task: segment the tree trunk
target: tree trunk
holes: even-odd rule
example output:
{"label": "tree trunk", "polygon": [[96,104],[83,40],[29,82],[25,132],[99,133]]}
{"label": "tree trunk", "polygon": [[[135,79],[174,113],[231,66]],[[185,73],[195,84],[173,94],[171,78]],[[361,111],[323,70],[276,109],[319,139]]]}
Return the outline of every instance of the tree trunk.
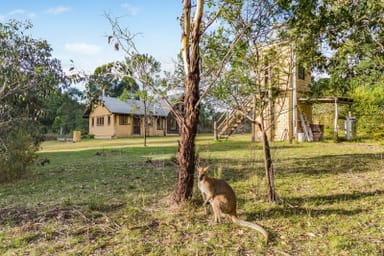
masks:
{"label": "tree trunk", "polygon": [[268,198],[270,202],[276,202],[277,200],[275,191],[274,176],[274,171],[273,166],[270,149],[269,142],[267,135],[261,124],[258,124],[260,129],[262,132],[263,154],[264,152],[264,165],[268,188]]}
{"label": "tree trunk", "polygon": [[184,66],[185,78],[184,101],[183,117],[178,122],[180,129],[181,138],[178,146],[178,173],[176,187],[173,200],[178,204],[191,198],[192,194],[195,168],[195,139],[196,135],[200,110],[199,98],[200,68],[200,53],[199,49],[200,37],[200,29],[203,13],[204,0],[200,0],[196,1],[196,7],[195,14],[191,22],[191,9],[192,7],[191,0],[184,0],[183,20],[182,21],[183,26],[182,41],[182,54]]}
{"label": "tree trunk", "polygon": [[200,108],[195,106],[199,99],[199,92],[198,88],[200,79],[198,65],[186,80],[186,86],[184,104],[184,112],[185,116],[183,121],[180,125],[180,133],[181,137],[178,143],[178,173],[175,193],[174,194],[174,200],[177,204],[190,199],[192,195],[193,187],[196,157],[195,146],[195,137],[196,137]]}
{"label": "tree trunk", "polygon": [[147,145],[147,128],[148,124],[147,117],[148,119],[147,114],[147,104],[145,99],[144,102],[144,147],[148,146]]}

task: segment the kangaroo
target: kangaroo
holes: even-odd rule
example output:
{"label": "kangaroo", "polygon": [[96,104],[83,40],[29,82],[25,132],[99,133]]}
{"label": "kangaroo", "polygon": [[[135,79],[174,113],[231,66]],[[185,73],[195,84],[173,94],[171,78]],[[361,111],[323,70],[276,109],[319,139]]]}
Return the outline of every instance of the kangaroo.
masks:
{"label": "kangaroo", "polygon": [[198,167],[198,186],[202,194],[204,202],[203,204],[206,212],[206,206],[209,202],[211,204],[214,214],[214,218],[216,223],[220,223],[222,215],[226,214],[230,216],[233,222],[239,225],[244,226],[255,229],[263,235],[268,243],[268,234],[266,230],[260,226],[256,224],[242,220],[237,217],[236,208],[236,197],[234,192],[230,185],[222,179],[218,179],[212,178],[208,176],[208,167]]}

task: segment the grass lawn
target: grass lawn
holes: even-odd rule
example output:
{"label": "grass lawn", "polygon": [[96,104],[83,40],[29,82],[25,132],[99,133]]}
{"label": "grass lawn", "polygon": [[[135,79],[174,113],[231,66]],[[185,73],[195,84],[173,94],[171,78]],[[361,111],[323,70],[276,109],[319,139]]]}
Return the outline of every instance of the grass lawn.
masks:
{"label": "grass lawn", "polygon": [[211,175],[228,180],[238,197],[238,215],[243,219],[260,224],[268,230],[272,238],[267,245],[260,234],[252,230],[227,222],[220,224],[213,224],[213,215],[204,215],[200,193],[195,189],[192,201],[180,207],[169,207],[168,202],[174,188],[176,177],[176,163],[177,137],[148,138],[148,147],[143,147],[143,138],[103,140],[85,140],[78,143],[54,142],[44,142],[38,158],[49,159],[49,163],[36,168],[28,177],[14,183],[0,184],[0,255],[384,255],[384,148],[381,142],[346,142],[340,143],[324,142],[295,144],[281,143],[272,143],[272,155],[276,173],[275,182],[280,204],[276,205],[267,203],[261,144],[249,142],[250,135],[235,135],[227,141],[214,141],[211,136],[200,135],[197,140],[198,150],[203,163],[210,166]]}

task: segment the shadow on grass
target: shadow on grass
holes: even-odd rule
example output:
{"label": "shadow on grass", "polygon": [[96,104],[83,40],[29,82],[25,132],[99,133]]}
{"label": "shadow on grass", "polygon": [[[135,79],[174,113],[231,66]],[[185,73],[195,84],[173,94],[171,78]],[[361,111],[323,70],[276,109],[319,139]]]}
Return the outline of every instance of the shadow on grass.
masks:
{"label": "shadow on grass", "polygon": [[[199,149],[202,151],[209,149],[209,151],[214,152],[223,152],[228,151],[245,150],[249,149],[256,150],[260,150],[261,153],[262,151],[262,143],[260,142],[245,141],[219,140],[220,141],[216,141],[211,144],[207,145],[198,145]],[[303,146],[302,145],[298,145],[282,143],[273,143],[275,144],[271,145],[271,150],[284,149],[284,150],[291,149],[302,148]]]}
{"label": "shadow on grass", "polygon": [[312,204],[313,205],[317,205],[332,204],[341,202],[358,200],[366,198],[371,197],[382,195],[384,194],[384,190],[373,190],[375,191],[363,192],[358,192],[354,191],[353,193],[343,193],[339,194],[327,195],[296,197],[287,198],[283,200],[283,201],[288,203],[292,205],[299,205],[303,203],[308,202]]}
{"label": "shadow on grass", "polygon": [[326,155],[317,157],[303,158],[294,158],[287,160],[280,161],[276,161],[276,166],[280,176],[290,176],[293,174],[298,173],[308,175],[336,174],[340,173],[353,172],[365,172],[370,170],[367,166],[370,162],[375,161],[379,161],[379,154],[375,153],[369,154],[353,154],[331,155]]}
{"label": "shadow on grass", "polygon": [[[264,212],[251,212],[246,215],[248,220],[253,220],[262,218],[274,218],[295,216],[309,216],[313,217],[334,215],[351,216],[369,211],[369,209],[363,208],[348,209],[340,208],[334,208],[333,204],[336,203],[345,202],[347,205],[349,201],[353,201],[373,197],[384,194],[384,190],[374,190],[376,191],[347,193],[321,196],[310,196],[286,198],[282,199],[283,203]],[[323,206],[320,210],[316,206]],[[304,203],[308,204],[310,206],[303,206]]]}

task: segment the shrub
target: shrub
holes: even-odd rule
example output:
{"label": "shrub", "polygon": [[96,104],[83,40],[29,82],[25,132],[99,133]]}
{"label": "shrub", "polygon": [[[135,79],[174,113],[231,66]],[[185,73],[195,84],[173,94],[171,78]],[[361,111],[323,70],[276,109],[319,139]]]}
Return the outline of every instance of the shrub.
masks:
{"label": "shrub", "polygon": [[19,131],[12,132],[6,137],[6,141],[7,142],[3,143],[2,153],[0,157],[0,182],[5,182],[13,180],[19,178],[24,175],[31,170],[34,163],[37,157],[36,152],[39,149],[33,138],[29,135],[21,130],[17,130]]}

